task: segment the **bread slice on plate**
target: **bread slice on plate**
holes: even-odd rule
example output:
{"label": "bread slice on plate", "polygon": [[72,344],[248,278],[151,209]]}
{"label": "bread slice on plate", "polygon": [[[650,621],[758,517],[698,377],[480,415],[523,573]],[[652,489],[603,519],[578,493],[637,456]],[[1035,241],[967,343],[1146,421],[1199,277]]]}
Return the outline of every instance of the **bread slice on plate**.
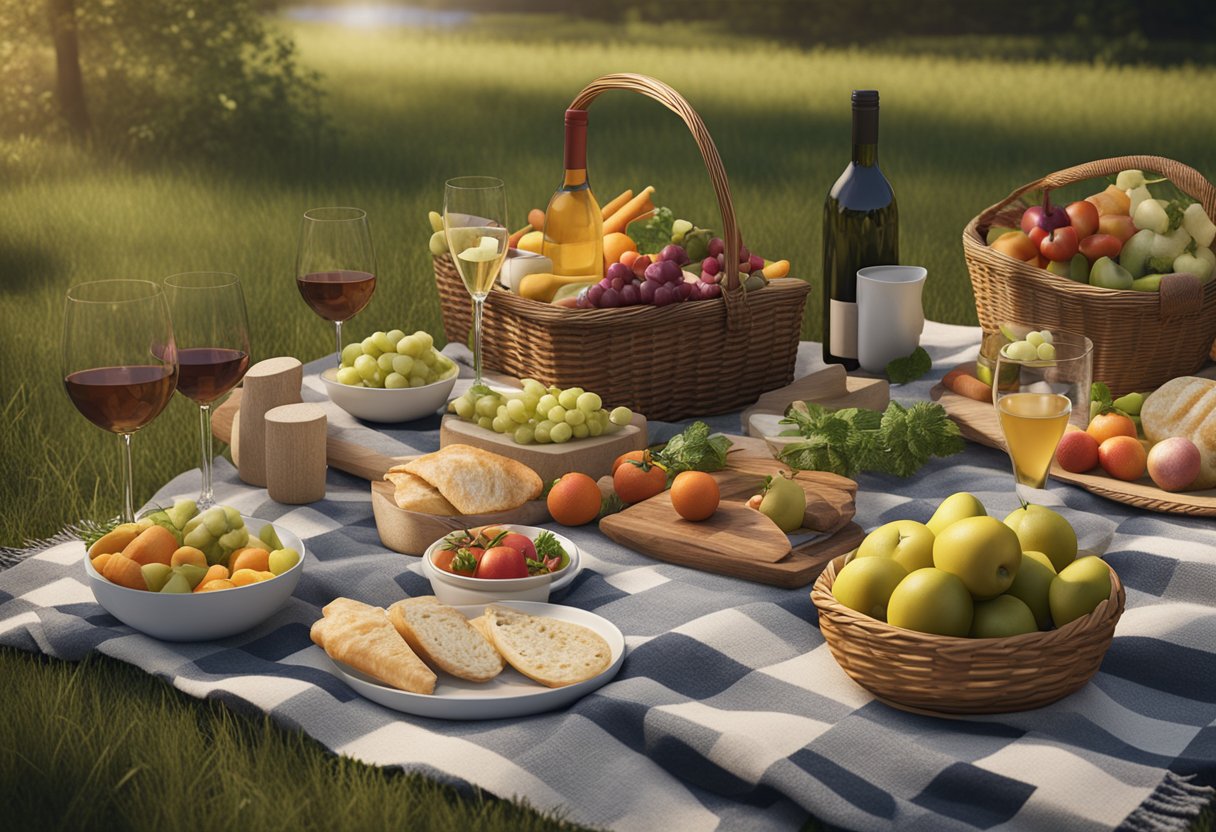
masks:
{"label": "bread slice on plate", "polygon": [[551,618],[534,616],[505,606],[489,605],[485,613],[485,626],[496,649],[516,671],[548,687],[562,687],[591,679],[602,672],[612,663],[611,647],[599,634],[581,625]]}
{"label": "bread slice on plate", "polygon": [[389,608],[389,618],[396,630],[409,646],[428,664],[459,678],[477,682],[487,681],[497,676],[504,668],[503,658],[479,630],[474,627],[460,612],[439,602],[435,596],[421,596],[397,602]]}
{"label": "bread slice on plate", "polygon": [[397,632],[383,609],[346,598],[338,598],[322,609],[323,618],[313,623],[310,633],[312,640],[323,648],[332,659],[352,667],[386,684],[408,692],[427,694],[433,693],[437,677],[420,659]]}

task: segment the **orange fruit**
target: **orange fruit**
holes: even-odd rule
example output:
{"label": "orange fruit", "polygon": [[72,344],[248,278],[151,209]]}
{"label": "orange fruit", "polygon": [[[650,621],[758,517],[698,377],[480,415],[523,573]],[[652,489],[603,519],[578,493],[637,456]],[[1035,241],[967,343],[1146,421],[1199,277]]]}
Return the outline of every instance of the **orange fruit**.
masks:
{"label": "orange fruit", "polygon": [[614,460],[612,467],[612,473],[615,474],[620,465],[629,460],[640,462],[646,461],[649,457],[649,451],[644,449],[640,450],[630,451],[620,455]]}
{"label": "orange fruit", "polygon": [[697,471],[684,471],[677,475],[671,486],[671,502],[677,513],[687,521],[702,521],[713,515],[719,505],[720,493],[716,480],[708,473]]}
{"label": "orange fruit", "polygon": [[200,584],[194,591],[197,593],[202,593],[219,590],[236,588],[236,586],[231,580],[225,579],[216,579]]}
{"label": "orange fruit", "polygon": [[1134,423],[1128,416],[1111,411],[1099,414],[1089,424],[1087,431],[1100,445],[1110,438],[1117,436],[1127,436],[1133,438],[1137,438],[1137,431]]}
{"label": "orange fruit", "polygon": [[269,551],[253,547],[248,547],[233,552],[230,564],[231,573],[244,569],[249,569],[257,572],[269,570]]}
{"label": "orange fruit", "polygon": [[586,474],[573,472],[562,476],[551,488],[547,498],[547,507],[554,520],[562,525],[571,526],[583,525],[592,521],[598,516],[601,507],[602,497],[596,481]]}
{"label": "orange fruit", "polygon": [[1102,468],[1111,476],[1121,480],[1134,481],[1143,476],[1146,470],[1147,454],[1141,442],[1133,436],[1118,435],[1110,438],[1100,444],[1098,451],[1098,461]]}
{"label": "orange fruit", "polygon": [[665,469],[653,463],[648,454],[642,461],[626,460],[613,473],[613,487],[619,498],[627,505],[643,501],[660,493],[667,487],[667,473]]}
{"label": "orange fruit", "polygon": [[612,232],[603,237],[603,249],[606,265],[611,265],[621,261],[621,257],[627,252],[637,252],[637,247],[633,240],[626,234],[622,232]]}

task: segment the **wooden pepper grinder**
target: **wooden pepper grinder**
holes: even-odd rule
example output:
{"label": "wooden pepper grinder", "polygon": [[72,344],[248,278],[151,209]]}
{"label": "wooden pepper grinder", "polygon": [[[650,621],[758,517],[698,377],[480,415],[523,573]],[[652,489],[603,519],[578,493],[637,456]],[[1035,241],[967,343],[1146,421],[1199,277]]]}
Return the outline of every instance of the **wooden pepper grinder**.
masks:
{"label": "wooden pepper grinder", "polygon": [[243,481],[256,486],[266,486],[266,413],[280,405],[301,403],[302,365],[299,360],[287,356],[267,359],[252,366],[245,375],[239,417],[239,432],[236,438],[239,447],[234,457],[238,462],[238,475]]}
{"label": "wooden pepper grinder", "polygon": [[277,502],[288,504],[304,504],[322,499],[325,495],[327,419],[323,409],[316,404],[298,403],[276,407],[265,413],[265,467],[268,495]]}

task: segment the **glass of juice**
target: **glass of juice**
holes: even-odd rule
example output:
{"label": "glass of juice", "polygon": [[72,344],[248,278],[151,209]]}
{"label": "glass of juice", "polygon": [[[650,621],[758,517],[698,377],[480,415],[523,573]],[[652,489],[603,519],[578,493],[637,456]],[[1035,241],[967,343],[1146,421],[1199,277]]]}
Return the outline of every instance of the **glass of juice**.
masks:
{"label": "glass of juice", "polygon": [[[1014,470],[1016,493],[1023,507],[1028,506],[1033,489],[1043,489],[1058,442],[1069,424],[1084,430],[1088,421],[1090,387],[1092,379],[1092,341],[1081,335],[1063,331],[1033,331],[1030,327],[1005,325],[1011,340],[997,352],[993,378],[1010,379],[1016,375],[1016,384],[994,384],[993,398],[1006,448]],[[1033,349],[1018,348],[1028,336]],[[1050,344],[1049,348],[1039,349],[1036,342]],[[1034,358],[1028,355],[1029,351],[1037,352]]]}
{"label": "glass of juice", "polygon": [[443,224],[453,261],[473,301],[475,387],[482,385],[482,312],[485,299],[494,285],[507,252],[508,244],[505,186],[501,179],[482,176],[452,178],[445,183]]}
{"label": "glass of juice", "polygon": [[341,367],[342,325],[368,305],[376,286],[376,262],[366,213],[362,209],[347,207],[329,207],[308,210],[303,216],[297,253],[296,274],[297,288],[308,306],[320,317],[335,324],[337,365]]}

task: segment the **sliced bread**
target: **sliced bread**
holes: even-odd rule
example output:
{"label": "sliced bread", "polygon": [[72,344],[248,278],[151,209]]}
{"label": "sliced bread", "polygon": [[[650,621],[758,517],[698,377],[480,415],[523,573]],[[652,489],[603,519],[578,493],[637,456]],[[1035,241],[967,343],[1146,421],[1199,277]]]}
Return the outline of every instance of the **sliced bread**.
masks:
{"label": "sliced bread", "polygon": [[487,681],[497,676],[504,668],[503,658],[478,629],[474,628],[461,612],[439,602],[435,596],[421,596],[397,602],[389,608],[389,618],[397,631],[409,646],[428,664],[459,678],[477,682]]}
{"label": "sliced bread", "polygon": [[485,624],[495,648],[515,670],[545,686],[556,688],[578,683],[596,676],[608,667],[612,659],[610,646],[599,634],[581,625],[550,618],[534,616],[503,606],[489,605],[485,613]]}
{"label": "sliced bread", "polygon": [[390,623],[383,609],[345,598],[337,598],[323,609],[323,618],[313,623],[310,633],[312,640],[323,648],[331,658],[356,669],[386,684],[414,693],[432,694],[437,677],[415,654]]}

